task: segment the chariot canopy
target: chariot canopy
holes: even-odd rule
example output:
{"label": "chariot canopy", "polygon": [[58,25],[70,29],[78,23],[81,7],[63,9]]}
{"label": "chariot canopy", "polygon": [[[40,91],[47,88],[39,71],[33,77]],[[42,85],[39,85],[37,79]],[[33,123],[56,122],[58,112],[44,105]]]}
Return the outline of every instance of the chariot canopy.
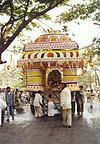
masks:
{"label": "chariot canopy", "polygon": [[84,62],[79,52],[79,48],[78,44],[74,41],[72,41],[70,37],[66,34],[63,34],[55,32],[50,32],[52,33],[42,35],[37,38],[33,43],[26,44],[26,46],[24,47],[22,55],[20,59],[17,63],[18,67],[22,68],[22,72],[25,76],[26,80],[26,84],[27,90],[32,90],[36,91],[40,90],[43,91],[48,89],[49,90],[60,90],[63,83],[66,83],[68,87],[72,90],[78,90],[79,82],[78,83],[77,69],[79,68],[83,68],[84,66]]}

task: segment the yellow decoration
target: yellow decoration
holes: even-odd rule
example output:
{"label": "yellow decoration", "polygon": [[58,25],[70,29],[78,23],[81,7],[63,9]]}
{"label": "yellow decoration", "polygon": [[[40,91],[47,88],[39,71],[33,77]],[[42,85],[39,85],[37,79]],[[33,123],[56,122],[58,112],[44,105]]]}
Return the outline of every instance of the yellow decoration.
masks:
{"label": "yellow decoration", "polygon": [[69,82],[73,81],[76,81],[77,83],[78,79],[78,76],[63,76],[63,81],[71,81]]}

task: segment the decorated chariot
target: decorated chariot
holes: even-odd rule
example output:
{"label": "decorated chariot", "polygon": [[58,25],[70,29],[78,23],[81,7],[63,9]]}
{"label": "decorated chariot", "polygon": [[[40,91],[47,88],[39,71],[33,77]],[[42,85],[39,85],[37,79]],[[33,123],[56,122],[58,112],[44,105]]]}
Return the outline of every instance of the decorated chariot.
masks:
{"label": "decorated chariot", "polygon": [[22,72],[24,75],[26,83],[26,87],[28,91],[38,91],[38,90],[51,92],[53,93],[58,92],[58,94],[61,90],[63,84],[66,83],[68,87],[69,87],[71,91],[77,91],[79,87],[79,83],[78,79],[77,70],[78,68],[82,68],[84,67],[84,63],[82,58],[80,56],[79,52],[79,48],[78,44],[74,41],[72,41],[70,37],[66,34],[60,34],[56,32],[50,32],[52,33],[42,35],[37,38],[33,43],[30,43],[25,46],[23,50],[22,56],[21,57],[19,61],[18,59],[18,67],[22,68]]}

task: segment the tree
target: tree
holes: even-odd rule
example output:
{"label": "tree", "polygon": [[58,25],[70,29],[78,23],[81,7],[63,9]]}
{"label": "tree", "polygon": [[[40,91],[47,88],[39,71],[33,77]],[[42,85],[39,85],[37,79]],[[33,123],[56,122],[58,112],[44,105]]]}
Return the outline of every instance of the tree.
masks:
{"label": "tree", "polygon": [[63,23],[65,23],[69,21],[71,21],[77,19],[83,19],[83,20],[88,18],[92,18],[92,19],[95,23],[96,24],[100,25],[97,23],[100,22],[100,1],[98,0],[83,0],[83,3],[81,4],[79,3],[75,5],[71,4],[70,7],[70,9],[67,9],[69,10],[62,13],[61,14],[59,17],[59,22],[63,21]]}
{"label": "tree", "polygon": [[[72,4],[68,6],[71,7],[66,11],[61,13],[57,19],[58,22],[63,23],[65,29],[66,27],[66,23],[71,21],[75,20],[79,21],[76,23],[80,24],[80,20],[91,19],[92,19],[93,23],[100,27],[100,0],[83,0],[83,3],[79,4],[81,3],[77,3],[76,5]],[[99,55],[100,53],[100,38],[96,38],[98,37],[94,38],[93,43],[95,44],[94,55],[97,54]]]}
{"label": "tree", "polygon": [[29,26],[30,22],[33,26],[36,26],[36,23],[32,20],[43,18],[48,19],[49,17],[46,13],[59,5],[59,4],[63,3],[64,0],[0,0],[0,18],[5,17],[5,21],[0,21],[0,30],[1,28],[0,35],[0,63],[2,63],[1,56],[1,55],[9,46],[20,33],[21,33],[24,28],[28,29],[31,27]]}
{"label": "tree", "polygon": [[91,84],[94,83],[95,83],[95,87],[96,86],[100,85],[100,75],[99,77],[100,73],[100,69],[99,71],[100,67],[100,51],[97,46],[96,48],[94,45],[95,44],[92,44],[88,46],[83,48],[84,49],[80,49],[82,56],[84,60],[85,65],[83,73],[79,75],[79,80],[81,84],[85,85],[85,87],[89,87],[88,86],[91,88]]}
{"label": "tree", "polygon": [[10,65],[3,67],[3,68],[0,72],[0,87],[6,88],[4,87],[10,86],[14,89],[16,89],[17,86],[17,88],[21,88],[25,87],[25,79],[24,74],[23,76],[20,69],[16,69],[16,67],[12,67]]}

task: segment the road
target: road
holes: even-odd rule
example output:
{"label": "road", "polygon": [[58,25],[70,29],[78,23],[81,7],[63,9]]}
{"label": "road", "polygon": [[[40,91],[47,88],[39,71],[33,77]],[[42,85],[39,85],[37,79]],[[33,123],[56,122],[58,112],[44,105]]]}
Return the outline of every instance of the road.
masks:
{"label": "road", "polygon": [[12,119],[9,123],[5,122],[5,125],[2,127],[0,127],[0,144],[100,144],[100,107],[98,102],[95,102],[94,106],[94,110],[91,112],[89,108],[88,104],[85,104],[85,111],[83,115],[83,117],[80,117],[75,114],[75,116],[73,116],[73,123],[72,128],[68,128],[62,127],[62,123],[60,115],[53,118],[47,118],[49,117],[41,118],[37,118],[37,119],[32,115],[30,111],[30,107],[28,105],[23,108],[25,109],[23,114],[17,114],[15,115],[15,119],[13,122]]}

